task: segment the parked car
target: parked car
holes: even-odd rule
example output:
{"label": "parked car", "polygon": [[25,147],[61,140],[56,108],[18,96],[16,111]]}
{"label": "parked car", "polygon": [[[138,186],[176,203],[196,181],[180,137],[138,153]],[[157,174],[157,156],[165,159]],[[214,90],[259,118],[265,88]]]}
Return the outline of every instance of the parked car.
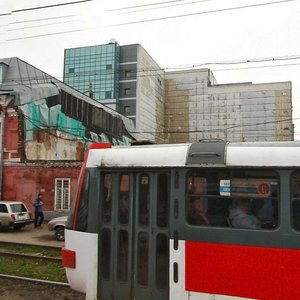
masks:
{"label": "parked car", "polygon": [[0,219],[1,229],[8,228],[12,228],[16,230],[20,229],[25,226],[34,222],[29,211],[26,206],[23,202],[15,201],[0,201]]}
{"label": "parked car", "polygon": [[55,232],[55,238],[59,241],[64,241],[65,237],[64,232],[68,216],[60,216],[62,217],[58,217],[54,218],[48,222],[48,228],[50,231],[54,230]]}

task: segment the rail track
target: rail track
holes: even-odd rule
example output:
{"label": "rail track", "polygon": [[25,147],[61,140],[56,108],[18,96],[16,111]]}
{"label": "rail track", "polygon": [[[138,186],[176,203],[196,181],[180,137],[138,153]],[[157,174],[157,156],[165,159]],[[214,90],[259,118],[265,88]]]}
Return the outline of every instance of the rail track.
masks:
{"label": "rail track", "polygon": [[60,262],[61,261],[61,257],[56,257],[46,256],[39,254],[32,254],[18,253],[14,253],[10,251],[4,251],[0,249],[0,253],[2,257],[11,257],[29,259],[33,260],[37,259],[41,259],[47,261],[47,260]]}
{"label": "rail track", "polygon": [[0,288],[1,300],[30,300],[34,299],[53,300],[85,300],[85,295],[77,292],[71,289],[68,284],[64,283],[26,278],[18,276],[14,276],[2,274],[0,274]]}
{"label": "rail track", "polygon": [[14,257],[28,259],[38,259],[54,261],[60,262],[61,260],[61,258],[59,257],[54,257],[46,256],[38,254],[37,255],[31,254],[18,253],[14,253],[10,251],[4,251],[0,249],[0,254],[1,256],[10,257]]}
{"label": "rail track", "polygon": [[27,300],[32,299],[55,300],[84,300],[85,296],[71,289],[69,285],[66,281],[64,271],[61,265],[60,249],[53,247],[20,244],[16,243],[0,242],[0,288],[1,300]]}
{"label": "rail track", "polygon": [[24,244],[8,243],[0,243],[0,273],[3,274],[40,279],[53,280],[57,277],[57,281],[66,282],[65,272],[61,264],[61,256],[60,249],[49,247]]}

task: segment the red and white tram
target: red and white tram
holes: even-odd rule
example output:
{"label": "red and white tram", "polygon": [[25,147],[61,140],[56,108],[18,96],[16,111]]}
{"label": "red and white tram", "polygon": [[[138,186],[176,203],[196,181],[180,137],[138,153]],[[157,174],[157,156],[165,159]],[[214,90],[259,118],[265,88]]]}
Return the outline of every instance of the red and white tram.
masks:
{"label": "red and white tram", "polygon": [[216,141],[201,141],[197,143],[122,147],[113,147],[108,143],[93,144],[87,154],[78,183],[78,190],[71,210],[65,235],[65,247],[62,252],[63,262],[71,288],[86,293],[86,299],[117,300],[136,299],[174,300],[223,299],[300,299],[300,179],[300,142],[242,143],[228,143]]}

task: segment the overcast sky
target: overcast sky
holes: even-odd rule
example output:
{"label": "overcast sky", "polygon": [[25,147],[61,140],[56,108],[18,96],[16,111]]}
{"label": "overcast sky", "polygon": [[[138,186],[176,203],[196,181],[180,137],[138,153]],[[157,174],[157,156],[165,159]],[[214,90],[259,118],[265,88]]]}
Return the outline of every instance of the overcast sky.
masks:
{"label": "overcast sky", "polygon": [[[293,105],[293,115],[295,127],[295,138],[300,141],[300,0],[230,0],[109,0],[97,0],[65,5],[57,5],[81,0],[0,0],[0,57],[17,57],[61,80],[63,75],[63,61],[64,49],[75,47],[105,44],[114,37],[120,45],[140,43],[160,66],[166,69],[196,66],[203,66],[212,70],[219,84],[225,83],[246,82],[260,83],[286,81],[292,81]],[[246,62],[241,64],[236,62]]]}

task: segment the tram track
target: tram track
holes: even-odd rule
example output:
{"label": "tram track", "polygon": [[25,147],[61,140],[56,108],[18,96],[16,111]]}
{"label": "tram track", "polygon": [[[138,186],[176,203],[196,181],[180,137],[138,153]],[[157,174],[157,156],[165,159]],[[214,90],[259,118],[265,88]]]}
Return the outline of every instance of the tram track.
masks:
{"label": "tram track", "polygon": [[38,258],[38,259],[54,261],[60,262],[61,261],[61,257],[55,257],[47,256],[36,254],[29,254],[19,253],[15,253],[8,251],[4,251],[0,250],[0,255],[8,257],[24,258],[27,259],[33,259],[33,260]]}
{"label": "tram track", "polygon": [[60,282],[54,282],[52,281],[35,279],[12,275],[0,274],[0,286],[1,300],[30,300],[34,299],[53,300],[85,300],[85,295],[75,291],[70,288],[69,284]]}
{"label": "tram track", "polygon": [[0,255],[8,257],[12,257],[28,259],[40,259],[45,260],[56,261],[60,262],[61,261],[61,257],[55,257],[45,256],[38,254],[32,254],[16,253],[12,253],[14,252],[0,250]]}
{"label": "tram track", "polygon": [[3,274],[0,273],[0,278],[4,278],[13,280],[17,280],[25,282],[29,282],[36,283],[52,285],[57,286],[62,286],[69,287],[71,286],[67,283],[55,281],[44,280],[32,278],[25,277],[13,275]]}
{"label": "tram track", "polygon": [[43,280],[51,282],[59,282],[63,283],[67,282],[65,272],[61,264],[61,256],[60,249],[58,248],[39,246],[26,244],[8,243],[0,243],[0,275],[5,276],[11,276],[17,278],[28,278],[28,280]]}
{"label": "tram track", "polygon": [[9,245],[18,247],[27,247],[25,246],[32,247],[37,247],[47,250],[58,250],[62,249],[60,247],[52,246],[45,245],[41,246],[35,244],[25,243],[27,244],[23,243],[12,242],[4,241],[0,241],[0,249]]}
{"label": "tram track", "polygon": [[[59,248],[51,246],[39,246],[31,244],[24,244],[12,242],[2,242],[1,240],[0,245],[0,254],[7,255],[18,256],[26,258],[41,258],[47,260],[61,260],[61,248]],[[47,255],[44,253],[52,253],[51,255]],[[53,253],[57,253],[57,255],[53,256]]]}

